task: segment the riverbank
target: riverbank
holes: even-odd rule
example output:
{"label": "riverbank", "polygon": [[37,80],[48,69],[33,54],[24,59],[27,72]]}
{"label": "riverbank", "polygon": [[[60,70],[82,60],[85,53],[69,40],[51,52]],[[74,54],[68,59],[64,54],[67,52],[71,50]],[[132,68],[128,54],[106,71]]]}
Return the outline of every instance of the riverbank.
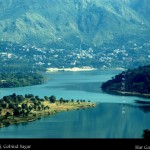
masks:
{"label": "riverbank", "polygon": [[[64,111],[76,110],[81,109],[91,108],[96,106],[96,104],[95,103],[87,102],[72,102],[70,101],[66,103],[67,102],[62,102],[58,101],[54,103],[52,103],[48,101],[45,101],[41,102],[41,107],[42,105],[44,109],[39,110],[35,109],[31,110],[31,111],[28,115],[24,115],[18,116],[13,115],[13,110],[11,109],[3,109],[0,116],[0,128],[8,126],[14,124],[25,123],[33,121],[39,119],[43,116],[51,115]],[[24,104],[30,105],[31,107],[32,103],[32,102],[28,100],[25,100]],[[12,115],[6,116],[7,112],[8,112]]]}
{"label": "riverbank", "polygon": [[116,91],[107,91],[107,93],[115,95],[119,95],[128,96],[136,96],[146,98],[150,98],[150,94],[143,94],[135,92],[130,92]]}
{"label": "riverbank", "polygon": [[75,71],[73,72],[80,71],[87,71],[98,70],[96,68],[86,67],[81,68],[75,67],[73,68],[47,68],[47,71],[45,72],[51,72],[64,71]]}

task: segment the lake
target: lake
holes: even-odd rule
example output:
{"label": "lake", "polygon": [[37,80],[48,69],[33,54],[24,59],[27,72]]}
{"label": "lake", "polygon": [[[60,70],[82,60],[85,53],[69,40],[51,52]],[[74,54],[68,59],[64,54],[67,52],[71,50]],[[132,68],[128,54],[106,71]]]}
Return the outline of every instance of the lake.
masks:
{"label": "lake", "polygon": [[83,110],[76,110],[65,112],[63,112],[50,116],[43,117],[39,120],[33,121],[33,122],[14,125],[0,129],[0,138],[141,138],[144,129],[150,129],[150,105],[146,104],[139,104],[135,103],[135,100],[147,101],[148,99],[131,96],[123,96],[111,95],[103,92],[100,88],[101,84],[109,79],[113,76],[121,72],[122,71],[116,70],[96,70],[92,71],[70,72],[60,72],[46,73],[45,75],[48,80],[45,84],[34,86],[14,88],[0,89],[0,98],[6,95],[9,95],[14,93],[23,95],[31,93],[40,97],[55,95],[57,99],[61,98],[68,99],[79,99],[90,100],[97,103],[97,107]]}

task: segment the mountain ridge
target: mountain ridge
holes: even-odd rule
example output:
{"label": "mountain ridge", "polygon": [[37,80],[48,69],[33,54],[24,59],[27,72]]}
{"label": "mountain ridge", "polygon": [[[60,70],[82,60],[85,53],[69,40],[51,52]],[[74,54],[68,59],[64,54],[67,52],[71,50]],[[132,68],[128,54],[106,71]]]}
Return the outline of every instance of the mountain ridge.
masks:
{"label": "mountain ridge", "polygon": [[[14,0],[5,0],[7,1],[0,0],[0,8],[1,12],[0,19],[0,39],[6,41],[17,42],[54,45],[54,46],[59,45],[59,47],[76,47],[80,44],[90,45],[94,45],[98,46],[106,42],[112,41],[127,34],[129,35],[133,35],[138,37],[142,35],[150,33],[150,22],[148,13],[146,17],[146,12],[150,11],[146,4],[149,4],[149,1],[145,0],[141,1],[141,6],[139,5],[140,1],[130,0],[126,0],[122,1],[118,0],[105,0],[101,1],[95,0],[81,0],[83,1],[75,0],[45,0],[44,2],[41,0],[28,0],[24,1]],[[141,14],[141,10],[144,10],[143,14]]]}

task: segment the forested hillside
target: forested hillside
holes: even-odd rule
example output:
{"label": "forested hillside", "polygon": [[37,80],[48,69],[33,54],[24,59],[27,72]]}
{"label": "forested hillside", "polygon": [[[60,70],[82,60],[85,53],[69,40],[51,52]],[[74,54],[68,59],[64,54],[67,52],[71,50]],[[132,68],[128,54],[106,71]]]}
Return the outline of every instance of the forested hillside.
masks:
{"label": "forested hillside", "polygon": [[140,94],[150,94],[150,65],[148,66],[147,66],[136,68],[138,69],[124,71],[118,75],[117,75],[110,80],[102,84],[102,89],[107,92],[127,92],[135,94],[139,93]]}

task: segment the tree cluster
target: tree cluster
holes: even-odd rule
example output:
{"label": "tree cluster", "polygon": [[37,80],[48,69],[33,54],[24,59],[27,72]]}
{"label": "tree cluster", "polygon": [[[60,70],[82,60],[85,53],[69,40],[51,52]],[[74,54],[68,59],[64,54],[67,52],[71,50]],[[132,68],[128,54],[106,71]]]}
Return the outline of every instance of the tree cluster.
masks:
{"label": "tree cluster", "polygon": [[126,92],[134,92],[142,94],[149,94],[150,92],[150,64],[149,66],[145,66],[137,68],[138,69],[124,71],[118,75],[117,75],[110,80],[102,84],[101,89],[107,92],[119,91]]}
{"label": "tree cluster", "polygon": [[[48,106],[44,106],[42,102],[47,101],[51,102],[49,103],[53,103],[57,102],[61,104],[66,103],[72,102],[72,103],[76,101],[72,99],[70,100],[65,100],[62,98],[61,97],[58,101],[54,95],[49,96],[51,97],[45,96],[43,97],[45,98],[39,98],[39,96],[35,96],[32,94],[25,94],[25,96],[21,95],[16,95],[15,93],[13,94],[8,96],[4,96],[1,100],[0,98],[0,116],[2,116],[2,110],[6,109],[5,115],[6,119],[8,116],[12,116],[21,117],[28,116],[30,114],[34,111],[40,111],[50,109],[50,107]],[[85,102],[85,100],[78,100],[75,102],[80,103]],[[89,100],[88,102],[90,102]]]}
{"label": "tree cluster", "polygon": [[43,76],[37,73],[8,73],[10,74],[6,73],[0,73],[0,88],[10,88],[15,87],[28,86],[42,84],[45,80]]}
{"label": "tree cluster", "polygon": [[[16,95],[15,93],[13,94],[8,96],[4,96],[0,101],[0,114],[3,109],[12,110],[12,112],[11,114],[8,110],[5,115],[7,117],[12,115],[13,116],[18,116],[16,117],[24,116],[22,117],[29,115],[29,114],[32,110],[37,111],[39,111],[49,109],[49,107],[47,106],[45,107],[41,102],[45,100],[43,99],[41,99],[37,96],[32,95],[34,94],[25,94],[25,96],[20,95]],[[28,102],[24,101],[27,100]]]}

